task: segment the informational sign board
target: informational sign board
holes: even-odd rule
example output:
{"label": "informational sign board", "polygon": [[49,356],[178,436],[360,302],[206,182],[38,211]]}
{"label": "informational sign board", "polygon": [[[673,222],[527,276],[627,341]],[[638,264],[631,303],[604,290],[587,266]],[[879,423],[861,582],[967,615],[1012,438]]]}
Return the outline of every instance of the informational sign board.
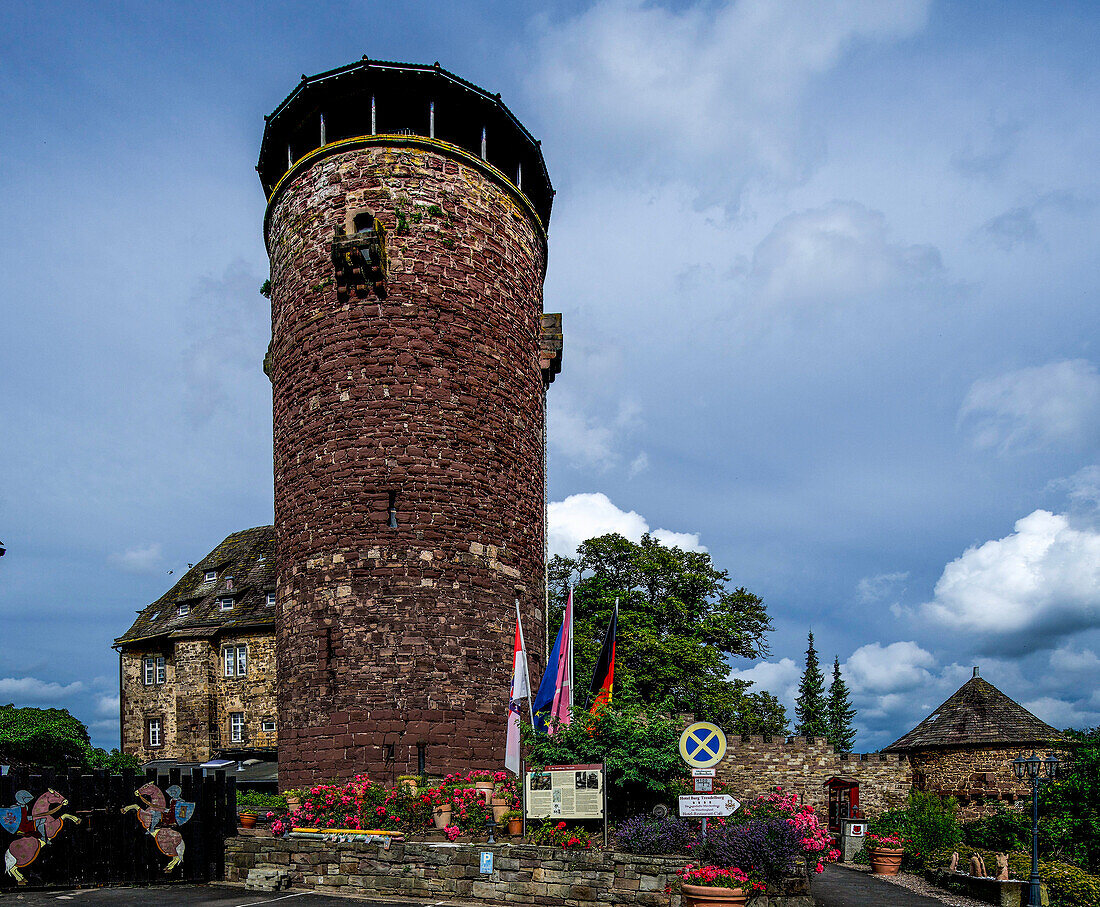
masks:
{"label": "informational sign board", "polygon": [[849,826],[849,834],[854,837],[861,837],[865,835],[865,825],[862,823],[851,823]]}
{"label": "informational sign board", "polygon": [[740,806],[740,802],[728,795],[708,795],[694,794],[679,796],[679,816],[684,817],[716,817],[729,816]]}
{"label": "informational sign board", "polygon": [[589,764],[547,766],[543,771],[526,771],[524,803],[527,819],[604,819],[604,765],[597,763]]}
{"label": "informational sign board", "polygon": [[679,750],[682,759],[692,768],[707,768],[717,765],[724,756],[726,748],[726,739],[723,731],[716,725],[709,722],[697,722],[685,728],[680,737]]}
{"label": "informational sign board", "polygon": [[710,778],[712,779],[716,777],[716,769],[712,768],[692,768],[691,775],[694,778]]}
{"label": "informational sign board", "polygon": [[709,777],[694,777],[693,779],[694,789],[695,793],[709,793],[713,792],[713,783],[714,779]]}

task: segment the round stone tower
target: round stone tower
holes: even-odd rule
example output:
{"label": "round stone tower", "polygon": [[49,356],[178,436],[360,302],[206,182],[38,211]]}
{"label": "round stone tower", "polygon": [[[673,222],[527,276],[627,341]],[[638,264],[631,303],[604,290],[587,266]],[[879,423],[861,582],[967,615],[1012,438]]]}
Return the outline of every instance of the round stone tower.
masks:
{"label": "round stone tower", "polygon": [[275,520],[277,561],[277,664],[280,783],[284,787],[365,771],[378,778],[422,770],[433,774],[502,764],[517,600],[535,679],[541,671],[544,634],[545,393],[561,362],[561,317],[542,313],[546,234],[553,193],[538,144],[496,96],[436,67],[364,60],[302,81],[267,120],[258,169],[268,200],[264,233],[271,264],[272,340],[265,367],[273,383]]}

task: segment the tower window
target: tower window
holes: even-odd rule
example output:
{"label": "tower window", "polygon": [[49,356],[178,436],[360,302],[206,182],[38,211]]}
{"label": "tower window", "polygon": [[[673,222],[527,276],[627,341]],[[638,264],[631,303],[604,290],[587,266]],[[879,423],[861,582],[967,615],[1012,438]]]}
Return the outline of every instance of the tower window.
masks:
{"label": "tower window", "polygon": [[247,646],[243,645],[223,647],[224,677],[242,677],[247,675]]}
{"label": "tower window", "polygon": [[178,604],[177,612],[178,616],[187,616],[190,611],[190,604],[186,602]]}
{"label": "tower window", "polygon": [[217,570],[207,570],[204,574],[203,582],[206,583],[215,582],[217,578]]}
{"label": "tower window", "polygon": [[391,528],[398,528],[396,503],[397,495],[396,491],[389,491],[388,516],[388,526]]}
{"label": "tower window", "polygon": [[160,718],[147,719],[146,726],[146,739],[147,747],[152,748],[158,748],[162,746],[162,727]]}
{"label": "tower window", "polygon": [[276,594],[273,590],[266,593],[266,607],[274,607],[276,603]]}
{"label": "tower window", "polygon": [[359,233],[374,231],[374,218],[372,214],[368,212],[359,212],[354,215],[353,222],[354,232]]}
{"label": "tower window", "polygon": [[277,729],[277,722],[273,719],[266,719],[262,721],[261,728],[264,733],[275,733]]}
{"label": "tower window", "polygon": [[234,603],[234,599],[229,597],[223,597],[218,599],[218,606],[220,611],[228,611],[233,609]]}
{"label": "tower window", "polygon": [[241,712],[230,713],[230,741],[233,743],[243,743],[245,739],[245,727],[244,714]]}
{"label": "tower window", "polygon": [[166,660],[164,656],[151,656],[143,659],[143,679],[145,685],[164,684],[166,681]]}

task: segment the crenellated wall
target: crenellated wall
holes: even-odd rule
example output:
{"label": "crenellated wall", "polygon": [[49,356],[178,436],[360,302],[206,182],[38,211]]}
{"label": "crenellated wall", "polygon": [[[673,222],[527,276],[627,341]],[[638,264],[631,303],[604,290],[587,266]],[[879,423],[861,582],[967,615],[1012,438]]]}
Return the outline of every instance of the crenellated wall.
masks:
{"label": "crenellated wall", "polygon": [[853,777],[859,781],[860,806],[869,818],[886,810],[903,806],[911,788],[914,773],[907,757],[889,754],[840,754],[823,739],[802,737],[774,738],[761,736],[731,737],[727,739],[727,755],[718,768],[718,778],[730,784],[732,794],[739,799],[766,793],[778,786],[798,794],[802,800],[821,810],[828,809],[828,796],[823,784],[833,776]]}

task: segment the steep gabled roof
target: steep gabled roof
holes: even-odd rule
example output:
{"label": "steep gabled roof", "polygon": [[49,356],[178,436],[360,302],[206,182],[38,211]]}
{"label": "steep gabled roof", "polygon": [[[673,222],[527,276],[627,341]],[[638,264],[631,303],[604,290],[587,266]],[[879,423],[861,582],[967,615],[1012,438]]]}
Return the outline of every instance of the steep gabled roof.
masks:
{"label": "steep gabled roof", "polygon": [[912,730],[884,749],[882,752],[919,750],[927,748],[987,745],[1029,744],[1044,745],[1063,740],[1062,734],[1038,718],[979,676],[975,668],[975,675],[939,707]]}
{"label": "steep gabled roof", "polygon": [[[267,625],[274,626],[275,609],[267,605],[267,594],[274,591],[276,586],[274,526],[261,526],[232,534],[188,571],[166,594],[140,611],[136,620],[129,630],[114,642],[119,645],[168,636],[195,636],[216,635],[220,630]],[[233,598],[232,610],[220,611],[218,599]],[[217,571],[217,578],[209,583],[204,577],[208,571]],[[179,615],[180,604],[187,604],[187,615]]]}

